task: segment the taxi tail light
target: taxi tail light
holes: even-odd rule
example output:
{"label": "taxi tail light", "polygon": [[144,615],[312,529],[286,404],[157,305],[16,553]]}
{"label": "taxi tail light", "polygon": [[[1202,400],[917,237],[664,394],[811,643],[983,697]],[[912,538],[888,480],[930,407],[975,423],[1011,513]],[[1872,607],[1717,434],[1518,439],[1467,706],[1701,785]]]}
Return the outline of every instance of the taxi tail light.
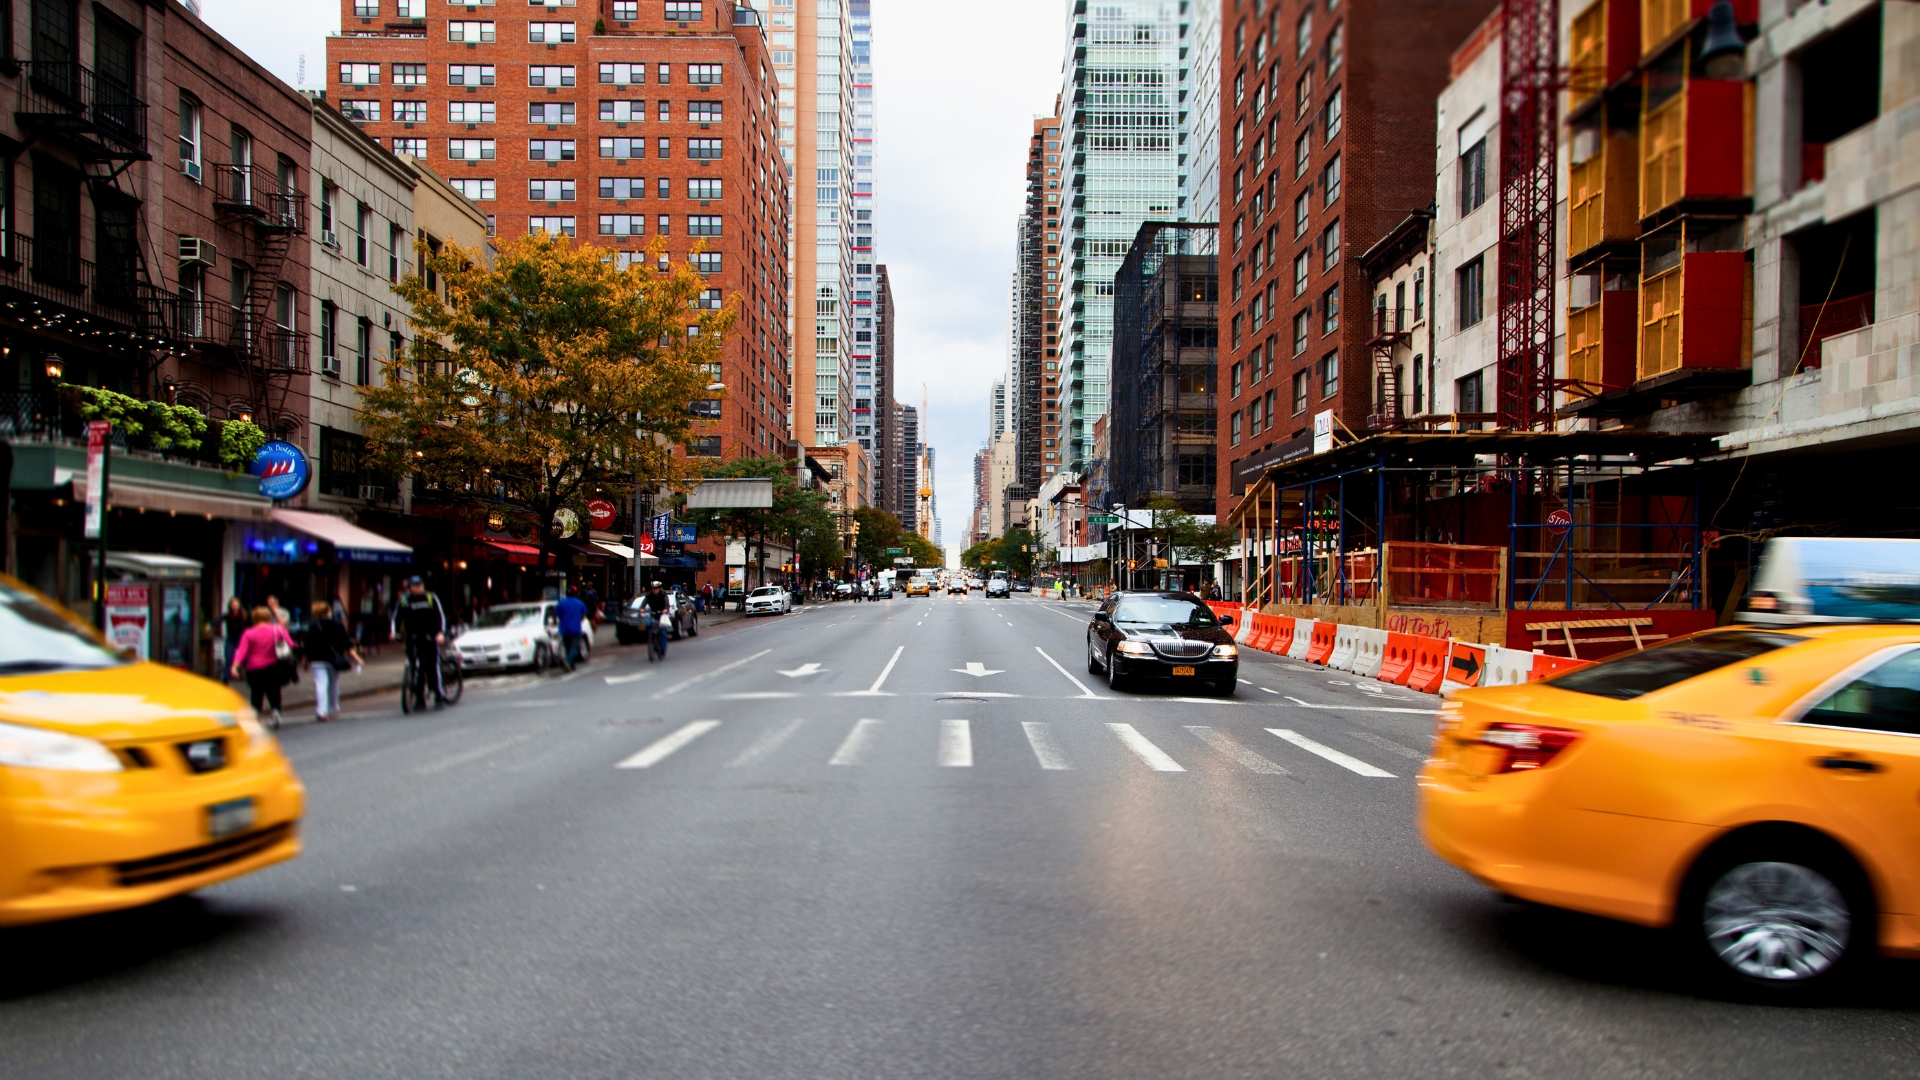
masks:
{"label": "taxi tail light", "polygon": [[1562,752],[1579,739],[1580,733],[1573,730],[1520,723],[1498,722],[1489,725],[1481,734],[1479,741],[1500,751],[1501,758],[1493,773],[1507,773],[1541,768],[1549,764]]}

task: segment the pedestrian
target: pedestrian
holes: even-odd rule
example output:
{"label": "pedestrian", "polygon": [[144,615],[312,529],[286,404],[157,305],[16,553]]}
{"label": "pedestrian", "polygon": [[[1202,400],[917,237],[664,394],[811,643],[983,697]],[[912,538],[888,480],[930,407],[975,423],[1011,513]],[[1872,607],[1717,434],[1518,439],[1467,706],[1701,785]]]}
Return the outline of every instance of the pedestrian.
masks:
{"label": "pedestrian", "polygon": [[229,667],[231,677],[237,679],[244,670],[251,694],[252,707],[273,728],[279,728],[281,720],[281,688],[290,680],[288,676],[295,658],[295,643],[269,607],[261,606],[252,609],[250,626],[243,634]]}
{"label": "pedestrian", "polygon": [[316,601],[311,606],[312,624],[305,633],[302,651],[313,677],[315,696],[315,717],[317,722],[325,722],[337,716],[339,711],[340,678],[349,665],[359,665],[362,661],[344,624],[325,601]]}
{"label": "pedestrian", "polygon": [[266,605],[278,624],[284,628],[290,625],[290,613],[282,607],[277,595],[269,595],[266,600]]}
{"label": "pedestrian", "polygon": [[221,633],[224,644],[222,659],[223,669],[237,655],[241,637],[250,624],[249,614],[239,597],[230,597],[226,612],[221,618]]}
{"label": "pedestrian", "polygon": [[596,589],[589,583],[583,587],[580,593],[580,597],[591,617],[597,620],[602,614],[599,604],[599,596]]}
{"label": "pedestrian", "polygon": [[583,630],[591,628],[591,615],[586,603],[581,600],[576,589],[570,587],[566,596],[557,603],[555,612],[561,637],[563,662],[569,672],[573,671],[580,659]]}

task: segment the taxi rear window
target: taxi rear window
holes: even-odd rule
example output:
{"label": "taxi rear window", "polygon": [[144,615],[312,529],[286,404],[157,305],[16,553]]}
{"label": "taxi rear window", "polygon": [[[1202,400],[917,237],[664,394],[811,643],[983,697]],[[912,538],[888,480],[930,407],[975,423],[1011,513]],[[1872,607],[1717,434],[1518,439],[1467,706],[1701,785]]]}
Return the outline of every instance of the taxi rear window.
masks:
{"label": "taxi rear window", "polygon": [[1735,630],[1688,638],[1633,653],[1547,680],[1555,688],[1621,700],[1634,698],[1802,641],[1799,636],[1754,630]]}

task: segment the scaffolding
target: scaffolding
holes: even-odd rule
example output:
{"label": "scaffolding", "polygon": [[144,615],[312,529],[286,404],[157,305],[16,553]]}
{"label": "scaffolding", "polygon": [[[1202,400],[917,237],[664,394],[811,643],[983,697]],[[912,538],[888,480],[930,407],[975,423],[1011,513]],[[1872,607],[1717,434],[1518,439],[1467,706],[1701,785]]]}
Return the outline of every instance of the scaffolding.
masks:
{"label": "scaffolding", "polygon": [[1214,503],[1217,420],[1218,263],[1216,254],[1217,224],[1143,222],[1115,279],[1110,418],[1110,498],[1119,503],[1140,508],[1154,498],[1174,499],[1190,512],[1211,513]]}

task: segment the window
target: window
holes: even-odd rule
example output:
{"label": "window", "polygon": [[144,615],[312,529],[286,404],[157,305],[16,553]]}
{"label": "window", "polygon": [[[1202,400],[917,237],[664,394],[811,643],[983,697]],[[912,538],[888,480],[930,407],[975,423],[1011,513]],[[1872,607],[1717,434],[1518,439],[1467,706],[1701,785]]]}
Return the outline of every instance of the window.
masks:
{"label": "window", "polygon": [[401,137],[392,139],[392,150],[397,155],[407,155],[424,159],[428,156],[427,139],[423,137]]}
{"label": "window", "polygon": [[1413,381],[1412,392],[1412,413],[1419,415],[1423,410],[1424,370],[1424,359],[1422,355],[1416,354],[1412,362]]}
{"label": "window", "polygon": [[613,63],[600,63],[598,67],[599,83],[619,86],[644,85],[647,80],[645,63],[615,62]]}
{"label": "window", "polygon": [[1292,406],[1291,410],[1294,415],[1300,415],[1305,413],[1308,405],[1310,372],[1304,370],[1295,373],[1292,382]]}
{"label": "window", "polygon": [[495,86],[495,66],[490,64],[480,65],[448,65],[448,85],[461,86]]}
{"label": "window", "polygon": [[1234,128],[1234,147],[1233,151],[1236,156],[1241,153],[1244,147],[1244,142],[1245,126],[1244,121],[1236,121]]}
{"label": "window", "polygon": [[657,156],[661,159],[667,159],[671,157],[671,140],[667,138],[663,137],[657,140]]}
{"label": "window", "polygon": [[323,181],[320,187],[320,194],[319,205],[321,228],[323,234],[329,234],[334,232],[336,227],[333,201],[336,188],[329,182]]}
{"label": "window", "polygon": [[715,64],[688,64],[688,84],[698,86],[716,86],[722,83],[723,65]]}
{"label": "window", "polygon": [[[1795,635],[1759,630],[1729,630],[1662,644],[1611,661],[1602,667],[1567,673],[1553,680],[1553,688],[1621,700],[1629,700],[1806,640]],[[1882,702],[1893,706],[1899,715],[1910,710],[1915,654],[1909,652],[1836,693],[1798,720],[1802,723],[1835,723],[1832,719],[1814,717],[1820,711],[1829,710],[1843,720],[1834,726],[1862,727],[1857,718],[1864,712],[1879,713]],[[1872,692],[1882,686],[1895,692],[1881,696]],[[1874,730],[1898,730],[1876,726]]]}
{"label": "window", "polygon": [[1305,352],[1309,344],[1311,310],[1301,310],[1294,316],[1293,325],[1292,355],[1298,356]]}
{"label": "window", "polygon": [[702,17],[702,4],[697,0],[668,0],[665,5],[665,17],[667,22],[694,23],[700,22]]}
{"label": "window", "polygon": [[1293,295],[1297,297],[1304,294],[1308,288],[1311,271],[1311,249],[1304,249],[1297,254],[1294,260],[1293,271],[1294,275],[1293,286]]}
{"label": "window", "polygon": [[694,123],[722,123],[722,104],[717,101],[692,101],[688,103],[688,121]]}
{"label": "window", "polygon": [[1323,204],[1330,207],[1338,200],[1342,181],[1342,156],[1336,153],[1322,170],[1320,181],[1323,192]]}
{"label": "window", "polygon": [[545,87],[550,88],[571,87],[576,84],[575,67],[570,65],[558,66],[529,66],[528,86],[533,87]]}
{"label": "window", "polygon": [[496,119],[496,107],[493,101],[451,101],[449,105],[449,122],[461,124],[494,123]]}
{"label": "window", "polygon": [[672,182],[670,178],[664,177],[657,178],[657,197],[664,200],[672,198],[671,189]]}
{"label": "window", "polygon": [[529,218],[529,232],[534,233],[543,233],[573,237],[577,235],[576,218],[569,216],[534,216]]}
{"label": "window", "polygon": [[1339,368],[1339,353],[1336,351],[1327,353],[1320,361],[1320,369],[1323,399],[1334,398],[1339,390],[1340,373]]}
{"label": "window", "polygon": [[645,121],[645,104],[644,100],[624,99],[616,100],[600,100],[599,105],[599,118],[602,122],[625,123]]}
{"label": "window", "polygon": [[1312,97],[1312,68],[1308,66],[1296,83],[1295,117],[1296,121],[1306,116],[1311,105]]}
{"label": "window", "polygon": [[612,7],[612,16],[615,20],[625,22],[636,21],[638,17],[638,0],[613,0]]}
{"label": "window", "polygon": [[603,177],[598,180],[599,197],[603,199],[624,200],[645,198],[647,185],[644,178],[630,177]]}
{"label": "window", "polygon": [[1334,333],[1338,328],[1340,309],[1339,286],[1327,290],[1320,299],[1320,308],[1322,315],[1322,335]]}
{"label": "window", "polygon": [[1322,270],[1331,270],[1340,260],[1341,243],[1340,222],[1336,219],[1323,230],[1319,238],[1319,245],[1322,255]]}
{"label": "window", "polygon": [[716,200],[722,197],[722,180],[716,179],[690,179],[687,183],[687,198],[705,201]]}
{"label": "window", "polygon": [[1236,349],[1241,345],[1244,328],[1243,322],[1244,314],[1235,314],[1231,319],[1230,347]]}
{"label": "window", "polygon": [[360,85],[378,85],[380,81],[381,65],[377,63],[340,63],[339,68],[339,80],[341,84]]}
{"label": "window", "polygon": [[716,160],[722,157],[722,139],[693,138],[688,140],[688,157],[697,160]]}
{"label": "window", "polygon": [[1324,140],[1330,143],[1341,131],[1343,119],[1343,103],[1342,92],[1338,87],[1329,91],[1323,111]]}
{"label": "window", "polygon": [[687,235],[692,236],[722,236],[722,217],[717,215],[699,215],[687,217],[688,226]]}
{"label": "window", "polygon": [[[716,399],[703,399],[690,402],[689,407],[689,414],[697,420],[717,422],[721,419],[721,402]],[[835,465],[836,475],[839,466]]]}
{"label": "window", "polygon": [[1237,399],[1241,393],[1243,365],[1235,362],[1230,369],[1230,399]]}
{"label": "window", "polygon": [[1419,268],[1414,271],[1413,284],[1413,321],[1417,324],[1425,318],[1425,268]]}
{"label": "window", "polygon": [[356,264],[367,268],[371,255],[371,240],[370,233],[372,218],[370,207],[363,203],[356,203],[355,214],[355,252]]}
{"label": "window", "polygon": [[374,18],[379,16],[379,7],[378,0],[354,0],[354,16],[362,18]]}
{"label": "window", "polygon": [[601,214],[598,219],[598,231],[601,236],[645,236],[645,214]]}
{"label": "window", "polygon": [[529,105],[529,122],[533,124],[572,124],[576,122],[576,104],[571,102],[536,102]]}
{"label": "window", "polygon": [[690,439],[686,445],[688,457],[721,457],[721,436],[715,436],[701,436]]}
{"label": "window", "polygon": [[529,201],[575,201],[577,194],[576,181],[571,179],[537,179],[529,181]]}
{"label": "window", "polygon": [[1464,217],[1486,202],[1488,197],[1487,180],[1486,142],[1484,136],[1460,155],[1459,162],[1460,215]]}
{"label": "window", "polygon": [[702,252],[693,254],[692,259],[696,271],[704,275],[712,275],[722,273],[722,253],[714,252]]}
{"label": "window", "polygon": [[1338,70],[1343,60],[1344,44],[1342,23],[1335,23],[1324,44],[1323,52],[1329,77]]}
{"label": "window", "polygon": [[1296,141],[1295,150],[1295,171],[1294,178],[1298,179],[1306,175],[1311,162],[1311,132],[1302,134]]}
{"label": "window", "polygon": [[1310,192],[1303,192],[1295,199],[1294,210],[1294,236],[1297,240],[1305,235],[1310,225],[1312,201]]}
{"label": "window", "polygon": [[449,139],[449,158],[455,160],[464,160],[473,161],[494,159],[496,155],[495,139],[472,139]]}
{"label": "window", "polygon": [[1254,436],[1258,436],[1264,429],[1265,419],[1271,406],[1271,402],[1264,402],[1260,397],[1255,397],[1248,407],[1249,433]]}
{"label": "window", "polygon": [[393,86],[426,86],[426,71],[427,65],[423,63],[397,63],[392,66]]}
{"label": "window", "polygon": [[387,249],[388,257],[388,278],[390,282],[398,282],[401,275],[402,255],[402,250],[404,243],[405,232],[397,226],[390,226]]}
{"label": "window", "polygon": [[663,214],[658,216],[656,227],[658,234],[662,236],[668,236],[672,234],[671,225],[672,218],[668,215]]}
{"label": "window", "polygon": [[1230,446],[1238,446],[1242,440],[1242,423],[1243,417],[1241,412],[1235,411],[1230,417],[1229,423],[1230,441]]}
{"label": "window", "polygon": [[599,157],[617,159],[645,158],[646,154],[646,140],[642,138],[618,137],[601,137],[599,141]]}
{"label": "window", "polygon": [[537,22],[528,23],[529,42],[550,44],[571,43],[576,40],[576,24],[571,22]]}
{"label": "window", "polygon": [[355,381],[357,385],[365,386],[371,384],[372,364],[372,348],[373,332],[371,320],[365,317],[359,317],[356,330]]}
{"label": "window", "polygon": [[709,310],[721,310],[724,305],[723,289],[714,288],[703,290],[696,303],[696,307]]}
{"label": "window", "polygon": [[1176,482],[1181,486],[1196,486],[1213,487],[1217,480],[1214,454],[1211,449],[1205,449],[1198,452],[1186,452],[1178,454],[1176,460]]}
{"label": "window", "polygon": [[1297,60],[1305,58],[1311,50],[1313,37],[1312,18],[1312,13],[1310,9],[1301,16],[1296,26],[1296,38],[1295,47]]}
{"label": "window", "polygon": [[1459,329],[1463,330],[1482,321],[1484,304],[1484,257],[1477,257],[1456,270],[1456,287],[1459,298]]}
{"label": "window", "polygon": [[202,114],[199,102],[186,94],[181,94],[178,100],[179,138],[179,156],[183,172],[197,180],[201,178],[203,170],[202,147]]}
{"label": "window", "polygon": [[339,353],[338,344],[338,308],[329,301],[323,301],[321,308],[320,328],[321,352],[324,357],[335,358],[336,364]]}
{"label": "window", "polygon": [[407,101],[395,100],[393,104],[393,121],[403,123],[421,123],[427,120],[427,103],[423,101]]}
{"label": "window", "polygon": [[1454,413],[1475,414],[1484,412],[1482,372],[1477,371],[1456,380],[1454,408]]}
{"label": "window", "polygon": [[574,160],[576,156],[576,140],[536,139],[529,141],[528,160],[552,161]]}
{"label": "window", "polygon": [[495,41],[495,23],[491,21],[448,21],[448,41],[471,44],[488,43]]}

